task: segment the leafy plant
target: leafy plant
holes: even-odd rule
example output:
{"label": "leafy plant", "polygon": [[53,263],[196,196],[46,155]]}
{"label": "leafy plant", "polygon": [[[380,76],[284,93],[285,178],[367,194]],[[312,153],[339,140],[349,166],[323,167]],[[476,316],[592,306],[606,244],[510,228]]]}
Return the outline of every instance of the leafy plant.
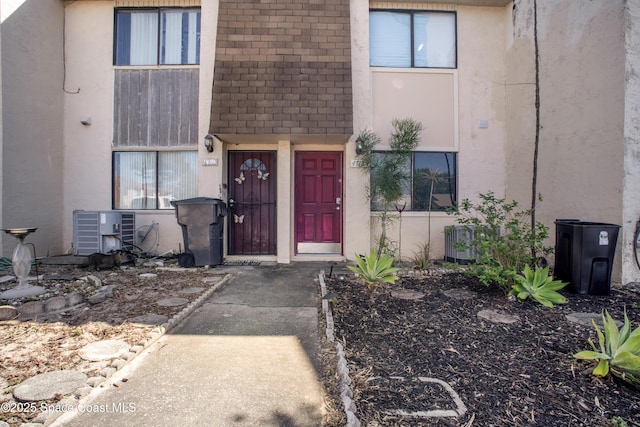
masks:
{"label": "leafy plant", "polygon": [[379,255],[384,254],[395,255],[391,250],[394,246],[390,241],[387,234],[388,227],[395,218],[392,208],[402,199],[411,177],[410,163],[413,150],[418,146],[420,133],[423,129],[422,123],[411,119],[392,119],[392,125],[394,130],[389,141],[389,150],[383,153],[374,151],[381,138],[372,131],[362,131],[357,138],[361,141],[361,152],[359,156],[362,168],[370,170],[370,181],[367,191],[368,199],[380,209],[381,234],[376,240],[376,250]]}
{"label": "leafy plant", "polygon": [[603,330],[599,328],[595,321],[592,321],[598,337],[598,348],[589,337],[588,341],[592,349],[579,352],[574,355],[575,358],[583,360],[597,360],[599,364],[592,370],[595,376],[605,377],[610,373],[636,386],[640,386],[640,326],[633,331],[625,309],[623,326],[619,330],[614,320],[605,309],[602,314]]}
{"label": "leafy plant", "polygon": [[610,421],[611,426],[614,427],[627,427],[628,425],[627,423],[622,417],[618,416],[614,416]]}
{"label": "leafy plant", "polygon": [[398,277],[395,273],[401,269],[392,266],[394,261],[393,257],[383,254],[378,256],[373,249],[368,256],[356,256],[355,261],[357,266],[346,266],[352,271],[358,274],[368,287],[370,287],[384,283],[394,284]]}
{"label": "leafy plant", "polygon": [[430,251],[430,247],[429,243],[422,243],[417,251],[415,252],[412,260],[414,269],[425,270],[431,266],[432,262],[429,255]]}
{"label": "leafy plant", "polygon": [[533,270],[526,264],[522,275],[517,275],[515,284],[513,285],[509,295],[514,295],[520,302],[530,298],[534,299],[546,307],[552,307],[556,304],[563,304],[567,303],[567,299],[557,291],[563,288],[568,284],[559,280],[554,280],[549,273],[549,267],[542,268],[538,267]]}
{"label": "leafy plant", "polygon": [[458,216],[457,221],[474,235],[469,243],[459,242],[454,245],[460,250],[471,249],[475,255],[475,263],[471,264],[466,271],[470,275],[476,277],[486,285],[495,285],[508,291],[517,282],[517,278],[526,265],[535,265],[537,258],[550,254],[553,248],[543,245],[548,235],[548,228],[543,224],[538,222],[532,230],[530,222],[531,210],[518,210],[518,202],[496,197],[493,192],[479,195],[479,203],[474,203],[467,199],[462,200],[457,208],[448,212]]}

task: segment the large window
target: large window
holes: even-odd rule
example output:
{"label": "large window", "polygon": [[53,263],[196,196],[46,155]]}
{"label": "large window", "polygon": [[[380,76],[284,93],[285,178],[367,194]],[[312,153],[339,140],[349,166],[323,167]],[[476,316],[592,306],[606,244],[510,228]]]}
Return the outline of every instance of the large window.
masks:
{"label": "large window", "polygon": [[200,9],[117,9],[115,13],[115,65],[145,65],[198,64],[200,53]]}
{"label": "large window", "polygon": [[376,67],[416,67],[439,68],[457,68],[456,39],[456,16],[455,12],[397,11],[371,10],[370,15],[370,65]]}
{"label": "large window", "polygon": [[147,151],[137,152],[122,151],[113,153],[113,193],[114,197],[113,204],[113,209],[173,209],[169,201],[183,199],[197,196],[197,175],[198,155],[197,151]]}
{"label": "large window", "polygon": [[[456,153],[448,152],[413,152],[410,162],[405,165],[406,175],[411,178],[403,185],[403,195],[398,207],[410,211],[443,211],[455,205],[457,199],[456,190],[456,179],[457,175],[456,160]],[[381,210],[382,206],[377,200],[372,200],[371,209],[375,211]],[[385,152],[379,152],[375,155],[384,156]]]}

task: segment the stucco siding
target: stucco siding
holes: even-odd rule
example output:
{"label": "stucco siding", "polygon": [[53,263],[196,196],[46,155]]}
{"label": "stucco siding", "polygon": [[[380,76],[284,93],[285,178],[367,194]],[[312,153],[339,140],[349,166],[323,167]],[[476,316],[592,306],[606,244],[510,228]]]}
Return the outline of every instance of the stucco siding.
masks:
{"label": "stucco siding", "polygon": [[[63,2],[56,0],[28,0],[24,1],[2,2],[2,53],[3,139],[2,174],[3,178],[2,199],[2,227],[37,227],[38,231],[27,239],[36,245],[38,255],[59,252],[63,246],[61,225],[62,221],[63,185],[63,85],[64,81],[62,55],[63,49]],[[10,257],[16,242],[14,238],[3,237],[3,255]]]}
{"label": "stucco siding", "polygon": [[635,235],[637,227],[640,226],[640,0],[627,0],[626,4],[625,25],[625,47],[626,53],[625,66],[626,70],[624,130],[625,156],[624,162],[623,227],[620,241],[622,252],[622,283],[640,282],[640,266],[637,262]]}
{"label": "stucco siding", "polygon": [[[74,210],[111,210],[111,157],[113,110],[113,68],[112,64],[113,28],[113,2],[84,2],[80,1],[66,5],[66,33],[67,43],[66,52],[67,84],[68,90],[65,94],[65,175],[64,234],[67,241],[72,243],[72,219]],[[83,125],[80,121],[91,118],[91,126]]]}
{"label": "stucco siding", "polygon": [[[458,65],[456,70],[425,70],[417,69],[397,70],[377,68],[373,70],[372,95],[373,128],[381,135],[383,148],[387,143],[391,127],[389,122],[391,117],[403,118],[410,117],[421,121],[425,127],[418,150],[451,151],[458,153],[458,201],[464,198],[477,199],[477,194],[492,191],[500,195],[505,193],[505,38],[505,8],[489,7],[447,6],[457,12],[457,43]],[[424,244],[430,243],[430,258],[441,260],[444,256],[444,227],[455,223],[455,218],[443,212],[433,212],[430,220],[427,212],[404,212],[401,221],[396,221],[388,232],[389,239],[402,244],[399,251],[404,259],[412,259]],[[380,232],[379,223],[373,213],[371,233],[373,243]],[[401,97],[390,92],[391,85]],[[431,242],[427,240],[431,226]]]}
{"label": "stucco siding", "polygon": [[[538,30],[540,69],[540,136],[537,191],[545,199],[537,206],[537,219],[549,227],[551,232],[550,245],[555,243],[555,218],[577,218],[581,220],[622,224],[623,135],[624,99],[624,65],[623,0],[590,2],[559,0],[538,2]],[[518,200],[528,207],[530,203],[535,126],[534,91],[535,76],[532,72],[534,61],[532,0],[516,4],[514,38],[509,50],[510,60],[508,79],[523,86],[514,90],[507,107],[512,116],[508,133],[508,196]],[[620,247],[619,243],[614,272],[614,280],[620,280]]]}

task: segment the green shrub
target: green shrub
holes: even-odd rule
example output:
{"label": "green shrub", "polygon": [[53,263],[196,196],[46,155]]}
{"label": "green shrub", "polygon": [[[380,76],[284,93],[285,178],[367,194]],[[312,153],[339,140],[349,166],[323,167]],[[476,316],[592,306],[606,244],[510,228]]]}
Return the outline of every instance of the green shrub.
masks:
{"label": "green shrub", "polygon": [[622,417],[618,416],[614,416],[610,421],[611,426],[614,427],[627,427],[628,425],[627,423]]}
{"label": "green shrub", "polygon": [[640,386],[640,326],[633,331],[625,310],[623,327],[619,330],[615,322],[608,312],[604,310],[602,315],[603,325],[602,331],[593,320],[598,339],[598,348],[589,337],[588,341],[592,349],[579,352],[573,357],[583,360],[597,360],[598,364],[593,371],[595,376],[605,377],[610,373],[635,386]]}
{"label": "green shrub", "polygon": [[382,283],[388,283],[393,284],[399,278],[395,273],[401,269],[393,266],[394,258],[384,254],[378,256],[373,248],[368,256],[356,256],[355,261],[357,266],[346,266],[352,271],[358,274],[359,276],[369,288]]}
{"label": "green shrub", "polygon": [[528,298],[532,298],[541,304],[547,307],[552,307],[556,304],[564,304],[568,302],[564,296],[557,292],[568,284],[559,280],[554,280],[549,273],[549,267],[542,268],[538,267],[534,271],[526,264],[522,275],[517,275],[515,284],[513,285],[509,295],[514,295],[519,301],[523,301]]}
{"label": "green shrub", "polygon": [[493,192],[479,195],[480,202],[475,204],[468,199],[462,200],[456,209],[448,212],[458,216],[457,221],[469,231],[473,228],[473,237],[468,245],[462,242],[456,244],[457,249],[462,250],[471,249],[475,255],[475,262],[466,269],[468,274],[477,278],[486,285],[496,285],[504,290],[510,290],[517,281],[518,273],[524,270],[525,266],[534,265],[539,257],[543,257],[551,253],[552,248],[544,246],[544,242],[548,235],[548,227],[538,222],[531,228],[531,210],[519,210],[517,201],[506,202],[506,199],[497,198]]}
{"label": "green shrub", "polygon": [[433,263],[430,259],[430,243],[422,243],[419,248],[414,254],[412,261],[412,265],[414,269],[425,270],[429,268]]}

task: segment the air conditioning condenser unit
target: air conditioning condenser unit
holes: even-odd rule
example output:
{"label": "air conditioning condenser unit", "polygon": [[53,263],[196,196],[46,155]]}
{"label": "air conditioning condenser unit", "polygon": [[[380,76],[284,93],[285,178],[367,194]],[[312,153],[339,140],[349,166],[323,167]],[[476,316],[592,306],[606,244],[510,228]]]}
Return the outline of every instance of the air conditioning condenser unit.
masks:
{"label": "air conditioning condenser unit", "polygon": [[[471,245],[473,241],[475,229],[474,226],[447,226],[445,229],[445,261],[461,264],[467,264],[475,262],[475,252]],[[464,245],[464,249],[460,247]]]}
{"label": "air conditioning condenser unit", "polygon": [[74,254],[83,256],[98,253],[108,254],[120,250],[134,250],[135,212],[125,211],[93,211],[77,210],[73,212],[73,242]]}

